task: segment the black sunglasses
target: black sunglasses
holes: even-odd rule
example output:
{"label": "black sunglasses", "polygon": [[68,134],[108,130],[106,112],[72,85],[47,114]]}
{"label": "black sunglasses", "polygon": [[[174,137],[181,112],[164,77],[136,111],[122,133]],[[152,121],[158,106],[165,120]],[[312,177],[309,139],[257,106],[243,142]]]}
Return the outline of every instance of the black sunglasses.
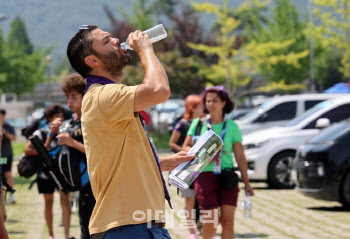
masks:
{"label": "black sunglasses", "polygon": [[81,51],[83,55],[84,58],[83,44],[82,39],[82,32],[85,30],[90,30],[90,29],[89,25],[81,25],[83,26],[79,27],[79,35],[80,43]]}

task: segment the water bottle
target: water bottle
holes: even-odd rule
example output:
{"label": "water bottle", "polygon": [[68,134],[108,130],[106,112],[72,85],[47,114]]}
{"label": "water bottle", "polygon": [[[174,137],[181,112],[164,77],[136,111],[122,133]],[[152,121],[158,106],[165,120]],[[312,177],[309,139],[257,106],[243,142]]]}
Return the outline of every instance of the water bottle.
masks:
{"label": "water bottle", "polygon": [[[148,35],[151,42],[152,43],[159,41],[167,37],[167,33],[163,25],[164,24],[159,24],[143,32],[143,33]],[[121,43],[122,48],[125,50],[130,49],[128,50],[133,50],[130,46],[128,40],[128,39],[123,43]]]}
{"label": "water bottle", "polygon": [[220,151],[217,156],[214,159],[214,164],[213,173],[217,175],[220,174],[221,174],[221,160]]}
{"label": "water bottle", "polygon": [[[60,151],[58,161],[59,168],[61,172],[61,173],[64,177],[65,180],[72,185],[74,185],[72,177],[68,178],[64,175],[70,175],[70,172],[66,172],[68,169],[68,171],[71,169],[67,166],[69,165],[70,156],[69,147],[65,144],[64,144],[60,146]],[[59,134],[66,133],[68,133],[69,123],[66,123],[63,127],[62,125],[59,131]]]}
{"label": "water bottle", "polygon": [[[64,161],[68,160],[70,155],[69,154],[69,149],[67,145],[65,144],[60,146],[60,156],[59,160],[64,160]],[[67,123],[65,126],[60,128],[59,133],[60,134],[64,133],[68,133],[68,129],[69,125]]]}
{"label": "water bottle", "polygon": [[244,208],[244,217],[247,218],[251,218],[252,202],[250,194],[250,192],[248,192],[245,197],[243,202]]}
{"label": "water bottle", "polygon": [[199,140],[200,136],[198,135],[193,135],[192,140],[192,145],[193,147],[198,140]]}

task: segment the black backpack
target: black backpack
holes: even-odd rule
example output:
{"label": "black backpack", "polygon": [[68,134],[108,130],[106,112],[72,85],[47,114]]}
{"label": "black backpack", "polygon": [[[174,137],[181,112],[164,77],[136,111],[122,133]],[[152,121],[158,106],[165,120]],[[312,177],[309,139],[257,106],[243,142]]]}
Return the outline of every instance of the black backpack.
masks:
{"label": "black backpack", "polygon": [[28,156],[22,153],[20,161],[17,166],[17,170],[19,175],[26,178],[30,178],[31,177],[35,174],[39,172],[42,166],[42,163],[40,157],[36,155],[37,156]]}
{"label": "black backpack", "polygon": [[66,193],[79,190],[88,184],[89,180],[86,163],[78,159],[71,158],[71,157],[61,158],[59,157],[60,153],[60,148],[56,148],[56,150],[48,152],[39,137],[34,135],[29,138],[35,148],[39,154],[40,158],[45,166],[43,170],[50,178],[54,180],[59,189]]}

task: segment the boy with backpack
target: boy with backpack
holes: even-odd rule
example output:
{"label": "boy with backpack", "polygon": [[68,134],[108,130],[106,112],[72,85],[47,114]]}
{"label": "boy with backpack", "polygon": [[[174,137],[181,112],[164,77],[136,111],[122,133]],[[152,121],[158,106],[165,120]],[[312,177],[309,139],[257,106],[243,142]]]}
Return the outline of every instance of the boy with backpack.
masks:
{"label": "boy with backpack", "polygon": [[62,133],[57,136],[59,145],[67,145],[69,148],[70,159],[79,159],[80,163],[80,170],[81,184],[79,188],[79,217],[81,232],[81,238],[86,239],[90,238],[88,227],[90,218],[95,204],[95,199],[93,195],[90,183],[88,179],[85,150],[81,127],[81,105],[85,90],[85,81],[79,74],[75,73],[67,76],[63,81],[61,85],[62,91],[66,94],[68,107],[73,113],[73,118],[63,122],[63,128],[67,129],[68,133]]}
{"label": "boy with backpack", "polygon": [[[57,144],[57,140],[56,136],[64,118],[65,109],[61,105],[57,104],[52,104],[46,108],[45,113],[45,117],[48,123],[43,127],[37,130],[32,134],[39,138],[44,144],[48,151],[55,152],[55,155],[52,155],[53,157],[58,154],[59,148]],[[42,167],[42,170],[39,172],[36,180],[38,187],[39,194],[43,194],[44,198],[44,203],[45,207],[44,211],[46,223],[48,228],[49,238],[54,238],[53,225],[53,213],[54,191],[58,188],[55,182],[51,177],[46,167]],[[70,222],[70,218],[69,195],[59,191],[60,195],[60,200],[62,211],[62,216],[64,229],[66,238],[74,238],[69,235]],[[38,155],[38,153],[30,140],[28,140],[25,146],[24,151],[25,155],[30,156]]]}

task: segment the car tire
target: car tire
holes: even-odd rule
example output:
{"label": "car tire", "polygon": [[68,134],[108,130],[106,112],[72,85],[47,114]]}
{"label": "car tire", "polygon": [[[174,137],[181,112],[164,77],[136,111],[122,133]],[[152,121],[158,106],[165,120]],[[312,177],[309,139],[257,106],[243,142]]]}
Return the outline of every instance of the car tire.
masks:
{"label": "car tire", "polygon": [[294,151],[286,151],[278,154],[273,157],[270,162],[268,168],[268,182],[270,186],[270,187],[280,189],[291,189],[295,187],[295,182],[292,180],[291,175],[291,171],[293,167],[296,152]]}
{"label": "car tire", "polygon": [[350,172],[348,172],[345,176],[343,181],[342,188],[342,193],[341,191],[342,198],[342,202],[341,202],[345,208],[350,208]]}

